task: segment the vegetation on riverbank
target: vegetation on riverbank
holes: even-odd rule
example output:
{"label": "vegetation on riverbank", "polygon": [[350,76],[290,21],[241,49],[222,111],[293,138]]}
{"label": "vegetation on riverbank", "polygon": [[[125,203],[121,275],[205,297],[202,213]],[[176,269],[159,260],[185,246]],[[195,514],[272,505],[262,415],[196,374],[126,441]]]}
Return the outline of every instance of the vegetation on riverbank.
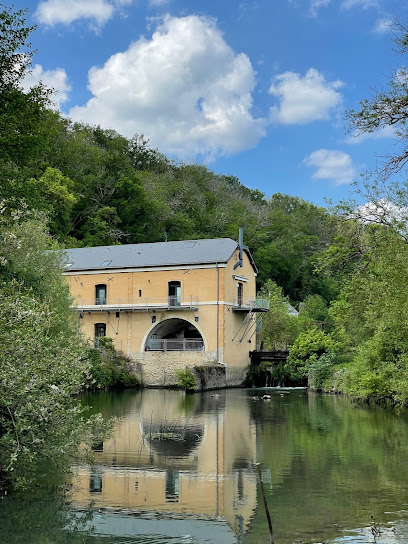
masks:
{"label": "vegetation on riverbank", "polygon": [[131,359],[116,351],[111,338],[98,338],[98,347],[88,347],[87,356],[90,362],[90,379],[86,385],[87,389],[95,390],[110,389],[122,389],[140,386],[140,383],[133,371]]}
{"label": "vegetation on riverbank", "polygon": [[[26,92],[21,84],[32,62],[28,39],[34,28],[25,26],[24,12],[3,8],[0,17],[0,177],[0,486],[27,484],[33,467],[50,458],[55,466],[68,465],[80,441],[91,441],[103,427],[99,418],[88,419],[72,397],[86,387],[134,386],[127,359],[113,352],[108,340],[101,352],[85,346],[72,313],[68,290],[61,275],[62,264],[50,248],[220,237],[236,237],[239,224],[245,224],[245,238],[259,269],[258,279],[262,296],[271,298],[271,312],[265,317],[260,339],[267,348],[290,344],[290,355],[281,375],[295,382],[311,384],[316,389],[341,391],[360,399],[374,398],[408,405],[408,299],[406,295],[408,251],[408,185],[406,181],[391,182],[390,176],[403,173],[407,163],[408,69],[399,66],[391,80],[389,93],[381,93],[362,103],[360,111],[348,113],[352,129],[365,134],[392,125],[400,145],[397,152],[375,172],[369,173],[357,190],[365,206],[350,202],[329,211],[296,197],[278,194],[270,196],[246,187],[234,176],[216,174],[201,164],[177,164],[150,146],[143,134],[129,140],[110,130],[75,123],[50,108],[52,93],[40,84]],[[408,32],[400,26],[401,38],[396,41],[402,55],[408,52]],[[288,315],[288,303],[300,308],[299,318]]]}

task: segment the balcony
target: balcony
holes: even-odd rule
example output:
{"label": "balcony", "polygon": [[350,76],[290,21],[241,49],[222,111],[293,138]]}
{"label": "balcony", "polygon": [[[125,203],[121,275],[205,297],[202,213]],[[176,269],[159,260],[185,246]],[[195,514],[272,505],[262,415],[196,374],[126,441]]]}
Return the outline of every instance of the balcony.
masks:
{"label": "balcony", "polygon": [[198,297],[186,297],[171,296],[167,297],[139,297],[133,300],[125,299],[98,298],[90,299],[76,299],[73,307],[81,312],[107,312],[130,311],[140,311],[163,310],[179,311],[186,310],[198,310]]}
{"label": "balcony", "polygon": [[267,312],[269,309],[269,299],[261,298],[254,299],[233,299],[233,311],[246,312]]}
{"label": "balcony", "polygon": [[147,343],[145,347],[146,351],[164,351],[162,352],[171,351],[200,351],[204,350],[204,343],[202,339],[190,339],[186,338],[178,339],[160,339],[150,338]]}

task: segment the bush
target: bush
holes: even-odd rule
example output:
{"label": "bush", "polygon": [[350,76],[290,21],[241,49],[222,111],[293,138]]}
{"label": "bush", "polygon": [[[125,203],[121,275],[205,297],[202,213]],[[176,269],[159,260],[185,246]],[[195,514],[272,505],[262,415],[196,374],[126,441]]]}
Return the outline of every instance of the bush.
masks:
{"label": "bush", "polygon": [[175,373],[177,378],[178,386],[183,389],[188,390],[193,390],[196,386],[196,381],[191,369],[185,368],[187,369],[181,369],[176,371]]}
{"label": "bush", "polygon": [[77,318],[72,310],[68,287],[61,273],[61,264],[57,253],[46,251],[52,244],[41,218],[25,213],[23,209],[10,213],[10,217],[0,214],[0,488],[23,487],[34,483],[38,466],[46,466],[49,474],[69,467],[78,450],[79,443],[88,443],[103,429],[102,420],[99,416],[86,417],[75,395],[81,391],[89,376],[89,362],[84,355],[85,347],[77,331]]}
{"label": "bush", "polygon": [[335,363],[334,359],[333,354],[327,353],[321,356],[316,360],[311,363],[309,368],[308,375],[308,386],[312,389],[316,391],[321,391],[325,389],[324,385],[327,380],[331,377],[334,363]]}
{"label": "bush", "polygon": [[339,349],[339,343],[334,340],[332,336],[327,335],[316,327],[312,327],[309,331],[301,333],[295,341],[290,350],[285,370],[292,379],[304,382],[310,372],[312,365],[318,365],[314,367],[319,373],[325,364],[326,358],[321,361],[322,368],[319,369],[319,361],[324,354],[330,357]]}
{"label": "bush", "polygon": [[111,338],[106,337],[98,339],[98,348],[89,348],[88,356],[91,366],[91,378],[88,385],[89,388],[103,389],[114,388],[120,389],[134,387],[140,385],[138,378],[133,374],[131,366],[131,360],[127,357],[116,352]]}

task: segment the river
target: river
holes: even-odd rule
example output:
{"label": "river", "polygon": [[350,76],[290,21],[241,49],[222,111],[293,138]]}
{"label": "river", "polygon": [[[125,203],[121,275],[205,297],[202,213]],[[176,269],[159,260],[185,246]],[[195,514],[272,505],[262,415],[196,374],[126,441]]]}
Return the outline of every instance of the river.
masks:
{"label": "river", "polygon": [[[237,389],[191,394],[180,391],[147,389],[117,393],[101,393],[84,396],[83,401],[105,417],[117,416],[113,438],[95,445],[95,464],[73,466],[68,501],[59,501],[51,496],[33,498],[19,495],[3,500],[0,541],[5,543],[62,544],[179,544],[256,544],[269,542],[269,534],[255,464],[259,463],[274,530],[275,544],[309,543],[346,544],[408,544],[408,414],[378,407],[358,406],[345,397],[313,394],[300,390],[253,390]],[[272,397],[267,400],[256,399],[266,393]]]}

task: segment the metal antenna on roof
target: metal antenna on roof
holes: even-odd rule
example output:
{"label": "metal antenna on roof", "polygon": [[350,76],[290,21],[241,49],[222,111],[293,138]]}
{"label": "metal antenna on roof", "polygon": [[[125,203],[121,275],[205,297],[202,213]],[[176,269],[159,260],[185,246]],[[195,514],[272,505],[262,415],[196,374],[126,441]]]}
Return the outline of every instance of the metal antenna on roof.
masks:
{"label": "metal antenna on roof", "polygon": [[243,267],[243,227],[239,227],[239,260],[234,266],[234,271],[238,266]]}

